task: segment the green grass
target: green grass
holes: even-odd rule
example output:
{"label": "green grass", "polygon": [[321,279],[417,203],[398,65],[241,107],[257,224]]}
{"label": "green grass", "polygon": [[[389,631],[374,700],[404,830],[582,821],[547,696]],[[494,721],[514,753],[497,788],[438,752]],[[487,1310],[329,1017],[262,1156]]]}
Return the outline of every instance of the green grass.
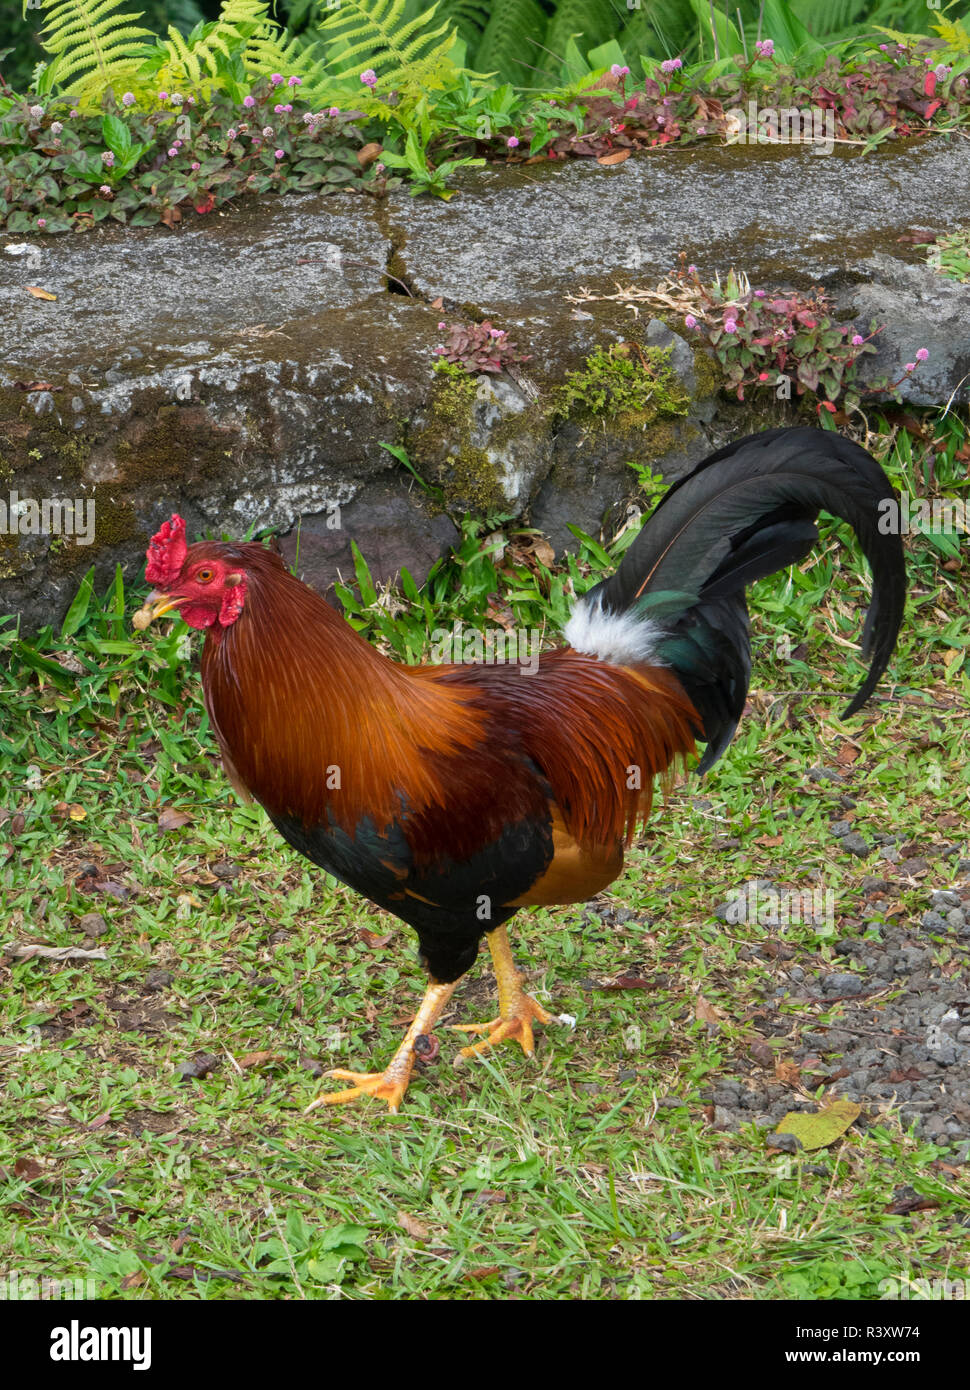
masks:
{"label": "green grass", "polygon": [[[774,997],[774,966],[743,951],[760,930],[716,921],[712,910],[749,876],[810,885],[815,874],[836,891],[836,928],[793,925],[784,938],[806,964],[832,961],[834,940],[863,913],[860,882],[875,866],[837,853],[827,827],[839,789],[805,782],[806,770],[852,749],[857,825],[909,832],[923,843],[953,841],[952,812],[966,818],[969,613],[965,542],[954,555],[925,536],[907,538],[911,596],[899,650],[874,702],[845,726],[837,714],[863,672],[856,644],[865,594],[861,558],[826,525],[817,561],[759,585],[752,598],[755,668],[750,711],[731,750],[704,783],[679,786],[643,834],[622,878],[592,904],[524,914],[510,925],[517,957],[538,999],[576,1017],[576,1028],[547,1027],[531,1063],[513,1045],[459,1070],[450,1065],[461,1039],[442,1026],[440,1057],[415,1076],[399,1117],[372,1103],[302,1114],[328,1064],[367,1068],[388,1060],[423,989],[412,932],[306,864],[281,843],[259,810],[238,805],[216,761],[183,628],[133,638],[125,625],[140,593],[81,598],[62,633],[25,645],[0,632],[10,659],[2,683],[0,871],[5,943],[104,949],[104,960],[13,959],[0,951],[0,1273],[95,1280],[99,1297],[132,1298],[667,1298],[877,1297],[883,1277],[960,1275],[965,1264],[968,1170],[942,1166],[950,1151],[907,1134],[889,1104],[824,1152],[791,1157],[767,1150],[762,1127],[719,1133],[700,1092],[744,1064],[762,1002]],[[522,626],[560,623],[569,587],[582,589],[601,574],[605,554],[593,539],[561,569],[538,540],[497,523],[467,530],[458,558],[379,604],[362,565],[351,616],[380,646],[418,657],[431,628],[508,609]],[[879,425],[870,443],[909,492],[966,496],[966,424],[952,415],[927,422],[925,439]],[[494,991],[486,956],[457,991],[448,1023],[492,1016]],[[780,1003],[792,1031],[771,1041],[782,1062],[801,1027],[839,1018],[843,1004]],[[939,1207],[899,1217],[886,1210],[900,1183],[939,1201]],[[898,908],[917,921],[926,893],[918,885],[900,892]],[[215,1059],[203,1078],[184,1077],[178,1069],[204,1053]],[[792,1086],[792,1099],[826,1092],[808,1071]],[[107,929],[87,940],[76,923],[94,911]],[[159,814],[176,807],[192,820],[162,831]],[[612,988],[626,975],[649,981],[649,988]]]}

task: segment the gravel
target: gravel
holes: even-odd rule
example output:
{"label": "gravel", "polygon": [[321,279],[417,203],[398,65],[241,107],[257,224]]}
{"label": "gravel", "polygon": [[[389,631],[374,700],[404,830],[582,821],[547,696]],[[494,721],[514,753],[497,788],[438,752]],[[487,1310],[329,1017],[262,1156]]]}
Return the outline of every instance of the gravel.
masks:
{"label": "gravel", "polygon": [[[948,1162],[970,1163],[970,862],[957,846],[945,860],[936,849],[922,851],[933,858],[922,906],[912,913],[892,913],[885,922],[857,920],[880,910],[880,902],[861,902],[854,910],[842,907],[841,934],[826,957],[806,946],[793,949],[782,927],[769,927],[739,950],[742,959],[758,961],[764,973],[763,995],[754,1025],[764,1040],[786,1036],[791,1040],[781,1052],[750,1036],[738,1047],[731,1074],[711,1080],[711,1090],[688,1096],[689,1105],[712,1104],[715,1128],[730,1131],[752,1121],[771,1131],[786,1112],[806,1107],[798,1094],[825,1086],[828,1099],[852,1098],[864,1107],[857,1125],[877,1124],[884,1116],[953,1151]],[[872,839],[883,844],[881,874],[864,877],[860,893],[892,899],[912,886],[908,868],[923,857],[885,849],[889,842],[904,844],[904,839],[873,832]],[[795,1083],[775,1074],[775,1061],[794,1062],[805,1070]],[[786,1136],[769,1135],[770,1148],[790,1149]],[[832,780],[829,769],[811,769],[808,775],[814,781]],[[853,831],[835,837],[852,852]],[[836,821],[830,829],[842,831],[848,823]],[[898,869],[884,857],[896,853]]]}

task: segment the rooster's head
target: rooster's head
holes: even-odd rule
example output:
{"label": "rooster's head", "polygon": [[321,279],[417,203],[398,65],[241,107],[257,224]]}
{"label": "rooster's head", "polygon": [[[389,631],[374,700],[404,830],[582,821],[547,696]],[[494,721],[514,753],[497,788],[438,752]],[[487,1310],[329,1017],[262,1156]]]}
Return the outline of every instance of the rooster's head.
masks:
{"label": "rooster's head", "polygon": [[147,553],[146,578],[153,588],[144,605],[133,617],[135,629],[143,630],[156,618],[176,609],[190,626],[205,629],[217,624],[223,628],[230,626],[243,610],[246,594],[246,573],[240,566],[241,552],[233,546],[216,542],[200,542],[188,547],[185,537],[185,520],[175,513],[170,520],[163,524],[150,542]]}

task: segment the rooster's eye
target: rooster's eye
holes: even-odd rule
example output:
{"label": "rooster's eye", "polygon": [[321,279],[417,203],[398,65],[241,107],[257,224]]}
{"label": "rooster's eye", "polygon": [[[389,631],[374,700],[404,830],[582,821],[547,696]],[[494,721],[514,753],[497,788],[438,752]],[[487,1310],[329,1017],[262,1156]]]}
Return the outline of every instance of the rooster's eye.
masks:
{"label": "rooster's eye", "polygon": [[204,568],[197,572],[197,581],[203,583],[207,583],[211,582],[214,576],[212,569]]}

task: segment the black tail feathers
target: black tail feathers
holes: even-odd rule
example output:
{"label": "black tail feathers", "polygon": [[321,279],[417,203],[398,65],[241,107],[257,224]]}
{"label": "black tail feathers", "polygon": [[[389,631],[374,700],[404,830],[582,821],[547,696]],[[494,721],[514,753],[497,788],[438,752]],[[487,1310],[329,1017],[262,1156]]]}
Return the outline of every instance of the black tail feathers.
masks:
{"label": "black tail feathers", "polygon": [[894,649],[905,603],[906,573],[899,530],[888,522],[897,498],[882,468],[862,447],[836,433],[810,428],[790,428],[748,436],[711,455],[666,493],[614,574],[586,595],[606,613],[629,613],[656,626],[656,653],[676,671],[700,716],[708,746],[699,770],[704,772],[728,746],[743,711],[750,672],[749,624],[744,589],[751,583],[806,557],[819,539],[815,520],[822,509],[850,523],[873,572],[872,597],[863,632],[863,654],[871,659],[869,672],[844,714],[854,714],[874,690]]}

